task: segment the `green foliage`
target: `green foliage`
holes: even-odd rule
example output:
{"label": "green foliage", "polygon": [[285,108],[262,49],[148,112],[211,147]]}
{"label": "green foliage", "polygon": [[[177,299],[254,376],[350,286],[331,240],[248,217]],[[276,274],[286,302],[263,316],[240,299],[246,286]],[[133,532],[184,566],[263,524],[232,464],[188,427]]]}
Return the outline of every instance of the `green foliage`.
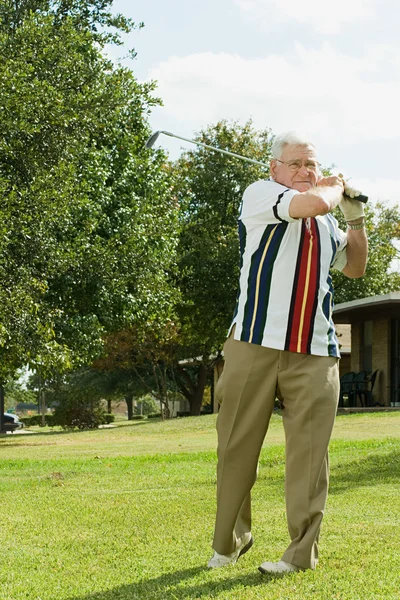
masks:
{"label": "green foliage", "polygon": [[[181,359],[188,362],[176,365],[176,380],[180,390],[189,402],[191,415],[200,414],[204,390],[212,371],[213,362],[220,352],[235,308],[239,270],[239,249],[237,223],[242,195],[248,185],[259,179],[268,177],[268,169],[214,152],[198,146],[195,150],[185,152],[174,165],[176,195],[180,210],[179,214],[181,230],[178,249],[179,265],[178,285],[183,298],[177,306],[180,328],[180,345],[176,356],[177,364]],[[201,132],[195,139],[203,143],[233,152],[268,164],[272,139],[271,130],[256,131],[250,120],[243,126],[235,122],[220,121]]]}
{"label": "green foliage", "polygon": [[64,429],[77,429],[81,430],[88,429],[95,429],[107,422],[105,411],[99,403],[87,403],[81,398],[75,398],[71,397],[64,398],[62,402],[54,411],[54,424],[60,426]]}
{"label": "green foliage", "polygon": [[[26,427],[37,426],[42,426],[42,415],[37,414],[37,415],[28,416],[24,416],[20,418]],[[52,427],[54,427],[56,424],[55,418],[53,414],[45,414],[45,425]]]}
{"label": "green foliage", "polygon": [[141,397],[137,399],[137,405],[135,411],[136,414],[143,415],[149,415],[157,412],[157,406],[155,401],[153,397],[149,394]]}
{"label": "green foliage", "polygon": [[128,323],[140,323],[163,319],[169,314],[173,293],[167,281],[174,263],[176,210],[170,199],[170,174],[165,167],[162,153],[145,150],[144,145],[149,133],[146,116],[159,101],[153,97],[154,84],[139,84],[131,71],[114,65],[101,52],[108,41],[118,42],[118,33],[134,26],[128,19],[110,14],[111,0],[14,1],[2,2],[0,13],[0,52],[4,59],[0,64],[0,112],[3,128],[0,144],[0,190],[2,197],[0,212],[0,300],[2,307],[0,323],[0,377],[4,377],[17,366],[28,363],[39,370],[46,379],[52,370],[64,371],[99,354],[104,333]]}
{"label": "green foliage", "polygon": [[162,325],[153,323],[144,327],[124,329],[107,336],[105,346],[105,357],[96,361],[93,367],[110,375],[104,375],[120,379],[119,389],[124,388],[125,399],[133,400],[133,396],[140,397],[149,394],[161,403],[163,417],[170,418],[170,402],[175,399],[177,388],[175,377],[174,361],[176,357],[176,351],[179,346],[179,337],[177,327],[173,321],[168,321]]}
{"label": "green foliage", "polygon": [[31,390],[26,390],[22,383],[15,379],[9,379],[4,387],[5,399],[5,408],[15,408],[19,403],[35,404],[37,403],[36,394]]}
{"label": "green foliage", "polygon": [[[244,190],[252,182],[267,177],[269,170],[199,147],[194,150],[185,152],[175,164],[176,192],[180,208],[181,232],[179,246],[179,285],[183,298],[178,311],[182,327],[183,344],[182,358],[202,356],[206,358],[220,349],[226,336],[226,332],[234,311],[239,269],[239,251],[237,225],[240,204]],[[256,131],[250,121],[243,125],[221,121],[201,132],[195,139],[201,142],[267,163],[269,158],[272,138],[270,130]]]}

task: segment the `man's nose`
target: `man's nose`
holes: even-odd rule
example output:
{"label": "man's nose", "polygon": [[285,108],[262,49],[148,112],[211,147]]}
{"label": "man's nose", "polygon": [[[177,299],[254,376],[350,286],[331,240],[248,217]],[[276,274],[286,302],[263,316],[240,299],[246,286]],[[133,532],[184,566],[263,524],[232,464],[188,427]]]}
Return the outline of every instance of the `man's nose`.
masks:
{"label": "man's nose", "polygon": [[298,172],[302,175],[308,175],[309,171],[309,170],[305,165],[304,163],[303,163],[300,168]]}

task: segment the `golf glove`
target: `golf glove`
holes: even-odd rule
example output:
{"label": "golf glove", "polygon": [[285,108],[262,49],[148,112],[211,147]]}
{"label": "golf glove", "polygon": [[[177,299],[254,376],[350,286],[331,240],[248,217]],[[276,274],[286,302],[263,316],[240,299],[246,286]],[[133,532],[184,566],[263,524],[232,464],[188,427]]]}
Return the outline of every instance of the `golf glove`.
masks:
{"label": "golf glove", "polygon": [[363,203],[357,201],[357,196],[360,196],[361,192],[357,189],[353,188],[344,180],[344,176],[340,173],[338,176],[343,180],[344,188],[344,196],[339,203],[339,207],[343,214],[345,218],[346,222],[355,220],[364,217],[364,208]]}
{"label": "golf glove", "polygon": [[[356,190],[351,189],[346,186],[345,189],[345,194],[350,198],[343,196],[338,205],[343,214],[346,221],[347,222],[355,220],[364,217],[364,207],[363,202],[357,201],[356,197],[361,194]],[[356,192],[356,196],[351,196],[348,192],[349,188],[352,192]]]}

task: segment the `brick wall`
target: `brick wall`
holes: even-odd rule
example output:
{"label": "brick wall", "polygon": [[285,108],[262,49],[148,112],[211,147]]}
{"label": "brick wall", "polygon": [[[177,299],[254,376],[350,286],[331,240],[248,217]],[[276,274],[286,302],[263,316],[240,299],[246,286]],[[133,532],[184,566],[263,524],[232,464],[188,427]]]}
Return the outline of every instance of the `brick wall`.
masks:
{"label": "brick wall", "polygon": [[350,363],[351,367],[350,371],[359,372],[361,369],[362,353],[362,349],[361,345],[362,341],[362,323],[353,323],[351,330],[351,359]]}
{"label": "brick wall", "polygon": [[[390,405],[390,340],[391,320],[387,317],[373,319],[372,344],[372,371],[378,370],[378,373],[373,392],[373,400],[382,404]],[[352,323],[351,334],[351,349],[350,370],[356,372],[363,370],[363,322]]]}
{"label": "brick wall", "polygon": [[391,322],[390,318],[385,317],[373,319],[373,339],[372,362],[372,371],[379,369],[373,392],[373,396],[374,400],[386,405],[390,405],[390,340]]}

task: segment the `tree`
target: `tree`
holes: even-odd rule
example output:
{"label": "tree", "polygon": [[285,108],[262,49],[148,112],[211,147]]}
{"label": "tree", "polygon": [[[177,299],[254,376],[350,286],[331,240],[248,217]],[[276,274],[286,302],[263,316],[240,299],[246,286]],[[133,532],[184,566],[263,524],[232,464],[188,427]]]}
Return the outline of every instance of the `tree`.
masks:
{"label": "tree", "polygon": [[17,373],[15,378],[10,378],[6,383],[4,387],[5,399],[5,408],[11,408],[15,409],[19,403],[33,404],[37,404],[36,394],[31,390],[27,389],[21,382],[19,377],[20,373]]}
{"label": "tree", "polygon": [[[199,147],[182,155],[175,163],[176,184],[175,188],[180,210],[179,272],[178,285],[182,294],[182,301],[177,308],[180,324],[180,343],[176,369],[178,385],[190,404],[191,414],[200,414],[205,386],[215,361],[222,348],[235,306],[239,268],[239,252],[237,228],[237,221],[242,194],[249,184],[268,175],[267,169]],[[201,132],[195,139],[204,143],[264,162],[269,161],[272,137],[270,130],[256,131],[251,121],[243,125],[221,121]],[[189,359],[190,369],[178,362],[183,359]]]}
{"label": "tree", "polygon": [[5,0],[0,7],[0,108],[3,132],[0,142],[0,190],[2,197],[0,224],[0,386],[20,365],[29,364],[47,378],[54,369],[62,371],[89,362],[102,351],[104,333],[132,323],[138,324],[168,318],[173,294],[168,281],[173,266],[176,241],[175,205],[170,202],[170,178],[162,152],[150,152],[143,147],[150,132],[146,117],[159,100],[153,96],[154,83],[139,84],[130,70],[114,65],[103,53],[106,42],[120,43],[119,33],[134,28],[133,22],[109,11],[113,0]]}
{"label": "tree", "polygon": [[[350,279],[346,277],[339,271],[333,271],[332,275],[335,294],[335,304],[390,292],[400,290],[400,273],[391,271],[391,263],[398,255],[398,251],[392,242],[400,237],[400,211],[394,207],[390,207],[385,203],[379,202],[375,206],[367,204],[365,208],[366,216],[365,215],[366,228],[369,244],[369,256],[365,275],[358,279]],[[342,228],[346,230],[344,219],[339,209],[334,213]]]}
{"label": "tree", "polygon": [[[178,331],[174,323],[170,321],[157,327],[153,324],[145,329],[126,329],[107,336],[105,356],[95,361],[93,367],[98,370],[111,373],[120,378],[121,384],[126,388],[125,398],[131,402],[134,396],[139,397],[149,394],[160,403],[162,419],[171,417],[170,400],[175,401],[178,388],[176,381],[174,363],[178,341]],[[133,417],[132,407],[128,406],[128,419]]]}
{"label": "tree", "polygon": [[150,321],[168,314],[172,295],[167,282],[174,260],[175,237],[175,208],[169,198],[170,183],[162,153],[145,151],[144,144],[149,132],[146,116],[158,100],[153,97],[154,84],[139,84],[131,71],[114,65],[101,52],[106,42],[118,40],[118,33],[111,34],[105,27],[127,31],[134,24],[120,16],[112,17],[109,11],[111,0],[15,1],[3,2],[0,13],[0,53],[4,57],[0,65],[0,104],[4,135],[0,141],[0,190],[2,194],[0,254],[0,300],[3,309],[0,324],[0,359],[5,375],[25,362],[42,369],[64,369],[87,362],[101,351],[104,333],[127,323]]}
{"label": "tree", "polygon": [[[192,415],[200,413],[205,383],[215,362],[218,358],[234,311],[239,269],[237,222],[242,194],[247,185],[268,175],[268,170],[201,148],[184,153],[175,164],[176,178],[176,193],[180,208],[181,232],[179,246],[179,275],[178,282],[182,295],[182,301],[177,310],[181,326],[175,368],[176,378],[181,391],[189,401]],[[374,208],[371,204],[366,207],[367,230],[370,243],[370,255],[366,275],[360,279],[352,280],[333,270],[335,301],[340,302],[400,289],[400,274],[388,272],[390,265],[397,252],[392,242],[399,237],[400,214],[396,209],[379,204]],[[222,121],[200,133],[198,141],[266,162],[270,159],[270,150],[273,137],[270,130],[256,131],[250,121],[243,126]],[[346,225],[338,208],[335,214],[345,231]],[[191,359],[182,364],[181,359]]]}

